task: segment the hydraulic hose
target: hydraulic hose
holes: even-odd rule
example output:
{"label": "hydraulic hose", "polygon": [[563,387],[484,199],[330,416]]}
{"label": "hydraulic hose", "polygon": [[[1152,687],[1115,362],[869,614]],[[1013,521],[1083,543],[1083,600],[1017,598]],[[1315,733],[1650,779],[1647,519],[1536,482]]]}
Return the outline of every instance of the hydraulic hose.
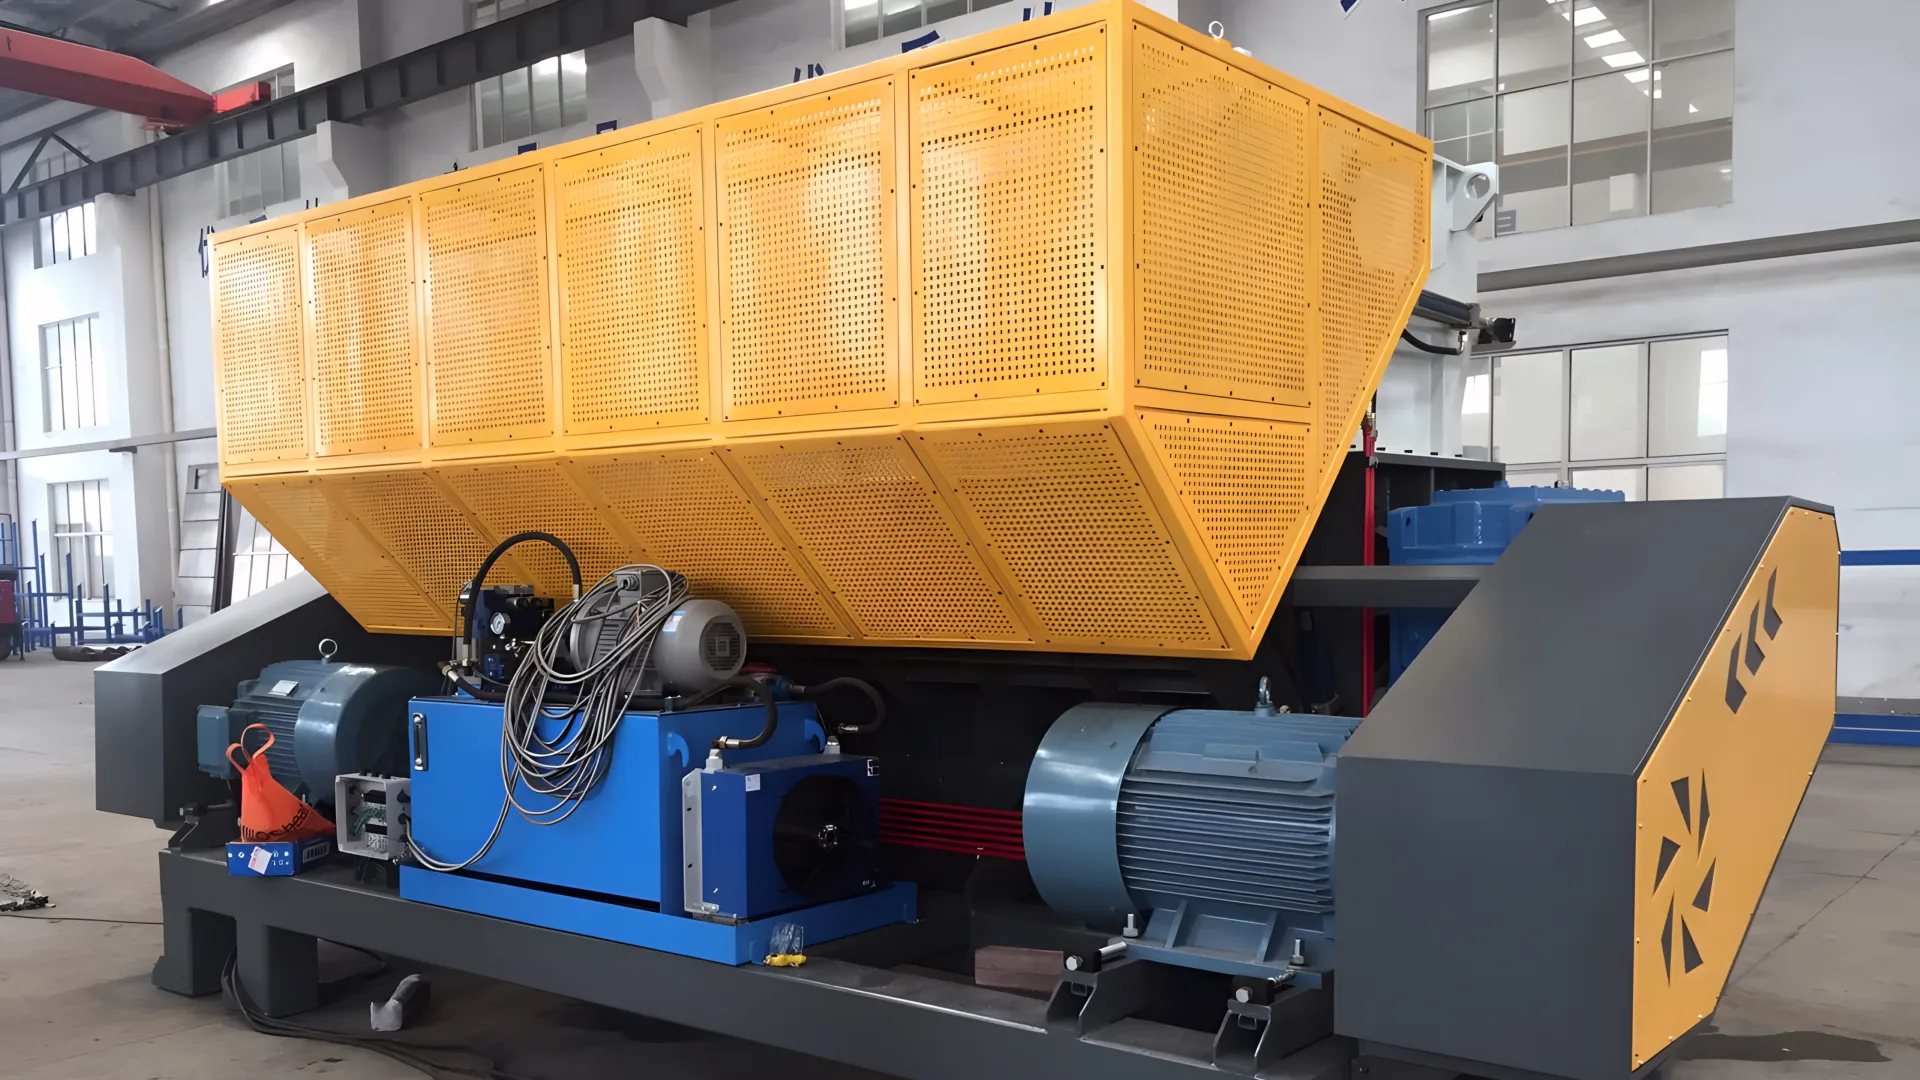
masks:
{"label": "hydraulic hose", "polygon": [[472,624],[478,593],[495,563],[511,548],[523,542],[535,540],[545,542],[558,550],[567,563],[572,581],[574,598],[578,600],[583,588],[583,579],[579,563],[575,555],[566,543],[550,533],[529,530],[514,534],[497,544],[480,565],[462,599],[459,626],[462,635],[470,638],[475,635]]}
{"label": "hydraulic hose", "polygon": [[777,705],[770,690],[758,679],[742,675],[737,675],[728,679],[723,685],[751,689],[765,705],[766,719],[763,729],[757,735],[745,739],[728,736],[716,738],[713,745],[716,750],[752,749],[764,745],[773,738],[778,724],[778,714]]}
{"label": "hydraulic hose", "polygon": [[886,708],[881,694],[873,685],[862,679],[842,676],[834,678],[813,686],[795,687],[795,693],[802,698],[813,699],[835,689],[850,688],[859,690],[870,700],[873,710],[872,719],[863,724],[838,724],[834,730],[841,735],[869,734],[878,730],[883,726],[886,718]]}

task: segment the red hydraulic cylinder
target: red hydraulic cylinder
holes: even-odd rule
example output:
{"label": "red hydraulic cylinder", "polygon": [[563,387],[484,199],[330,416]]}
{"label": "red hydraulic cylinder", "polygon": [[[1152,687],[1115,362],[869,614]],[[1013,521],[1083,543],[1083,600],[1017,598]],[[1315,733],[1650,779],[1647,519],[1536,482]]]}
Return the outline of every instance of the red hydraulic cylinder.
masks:
{"label": "red hydraulic cylinder", "polygon": [[62,100],[142,116],[153,126],[168,129],[185,127],[216,111],[215,97],[136,58],[51,37],[15,31],[0,31],[0,86]]}

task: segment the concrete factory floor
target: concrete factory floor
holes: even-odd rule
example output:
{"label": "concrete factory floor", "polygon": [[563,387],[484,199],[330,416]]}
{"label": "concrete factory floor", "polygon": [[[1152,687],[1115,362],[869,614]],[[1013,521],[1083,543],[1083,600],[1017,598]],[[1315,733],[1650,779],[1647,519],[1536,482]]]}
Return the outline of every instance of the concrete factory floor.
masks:
{"label": "concrete factory floor", "polygon": [[[184,999],[154,989],[147,978],[161,941],[154,859],[165,837],[147,823],[93,811],[91,665],[56,662],[43,653],[0,665],[0,870],[51,894],[57,908],[0,919],[0,1076],[68,1080],[259,1080],[327,1074],[412,1080],[418,1072],[369,1052],[254,1034],[218,998]],[[1780,1077],[1920,1077],[1920,768],[1882,763],[1898,757],[1854,754],[1820,767],[1763,902],[1717,1019],[1724,1034],[1700,1039],[1693,1059],[1673,1065],[1668,1080]],[[442,972],[435,977],[432,1022],[416,1034],[425,1041],[478,1044],[514,1073],[539,1078],[784,1076],[788,1080],[873,1075],[735,1040],[718,1038],[474,977]],[[389,989],[396,972],[306,1019],[342,1030],[364,1030],[366,1000]],[[353,953],[329,951],[327,962],[342,975],[367,962]]]}

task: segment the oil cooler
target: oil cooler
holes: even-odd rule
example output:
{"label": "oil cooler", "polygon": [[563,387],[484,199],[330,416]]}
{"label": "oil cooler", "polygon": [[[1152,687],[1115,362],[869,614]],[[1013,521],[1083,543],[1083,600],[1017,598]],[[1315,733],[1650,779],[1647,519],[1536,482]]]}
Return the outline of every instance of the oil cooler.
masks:
{"label": "oil cooler", "polygon": [[1336,829],[1334,756],[1360,721],[1354,719],[1257,711],[1171,710],[1158,706],[1086,704],[1063,713],[1044,737],[1029,774],[1022,813],[1029,868],[1042,896],[1054,909],[1127,934],[1129,955],[1235,975],[1270,977],[1289,968],[1322,970],[1333,966],[1333,857]]}

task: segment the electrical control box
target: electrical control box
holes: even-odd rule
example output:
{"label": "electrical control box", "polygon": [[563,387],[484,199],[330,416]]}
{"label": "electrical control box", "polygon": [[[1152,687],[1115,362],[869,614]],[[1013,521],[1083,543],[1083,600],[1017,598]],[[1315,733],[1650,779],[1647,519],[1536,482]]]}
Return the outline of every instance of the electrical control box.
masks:
{"label": "electrical control box", "polygon": [[368,774],[344,774],[336,777],[334,793],[337,850],[343,853],[387,861],[399,861],[405,852],[412,810],[409,779]]}

